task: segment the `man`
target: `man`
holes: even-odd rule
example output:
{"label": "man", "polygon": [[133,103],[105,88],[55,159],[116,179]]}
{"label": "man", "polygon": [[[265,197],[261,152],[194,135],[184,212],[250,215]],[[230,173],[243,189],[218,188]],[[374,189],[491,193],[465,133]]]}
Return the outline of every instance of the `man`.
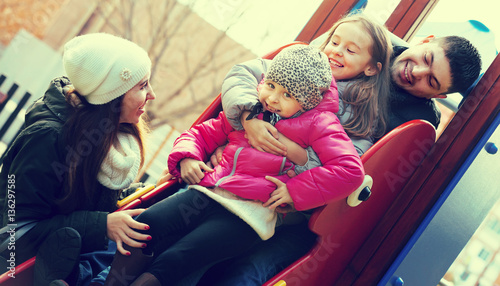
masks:
{"label": "man", "polygon": [[437,38],[429,36],[420,43],[411,47],[395,46],[393,55],[394,59],[391,68],[391,78],[393,85],[393,91],[390,97],[390,111],[387,132],[404,123],[413,119],[424,119],[430,122],[437,128],[440,120],[440,113],[432,98],[446,98],[446,94],[457,92],[465,93],[478,77],[481,69],[481,60],[478,52],[469,41],[460,37],[452,36]]}

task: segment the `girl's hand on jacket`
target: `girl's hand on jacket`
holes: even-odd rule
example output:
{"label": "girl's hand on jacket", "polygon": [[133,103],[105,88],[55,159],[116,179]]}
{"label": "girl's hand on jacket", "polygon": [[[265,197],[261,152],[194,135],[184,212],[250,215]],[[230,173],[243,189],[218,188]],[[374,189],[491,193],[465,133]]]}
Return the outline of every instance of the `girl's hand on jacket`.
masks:
{"label": "girl's hand on jacket", "polygon": [[265,178],[270,181],[274,183],[277,187],[275,191],[273,191],[270,195],[270,199],[262,205],[265,207],[269,207],[269,209],[274,209],[279,206],[283,204],[293,204],[293,201],[289,193],[285,183],[284,183],[278,179],[270,176],[266,176]]}
{"label": "girl's hand on jacket", "polygon": [[219,165],[222,159],[223,150],[225,149],[226,145],[224,145],[218,147],[211,156],[209,162],[207,162],[207,165],[212,168],[213,168]]}
{"label": "girl's hand on jacket", "polygon": [[293,204],[287,204],[283,206],[280,206],[276,207],[275,211],[278,213],[286,214],[287,213],[297,212]]}
{"label": "girl's hand on jacket", "polygon": [[173,177],[171,174],[170,174],[168,169],[164,169],[166,170],[163,170],[157,181],[156,186],[158,186],[174,178]]}
{"label": "girl's hand on jacket", "polygon": [[288,169],[287,174],[290,178],[296,177],[294,176],[297,176],[296,172],[293,170],[289,170]]}
{"label": "girl's hand on jacket", "polygon": [[145,247],[144,242],[137,242],[140,241],[146,241],[151,239],[149,235],[138,232],[135,230],[145,230],[149,229],[149,225],[134,220],[134,217],[142,213],[146,209],[133,209],[115,212],[114,212],[107,215],[107,237],[117,243],[117,249],[121,254],[126,255],[128,251],[123,248],[123,243],[124,243],[133,248],[141,248]]}
{"label": "girl's hand on jacket", "polygon": [[181,177],[187,184],[197,184],[203,179],[204,175],[204,171],[209,172],[213,172],[214,170],[208,166],[203,162],[192,158],[186,158],[182,160],[181,159],[180,164]]}
{"label": "girl's hand on jacket", "polygon": [[258,150],[280,156],[286,156],[286,146],[282,143],[278,141],[279,135],[278,130],[271,124],[267,122],[255,118],[250,120],[246,120],[246,116],[250,113],[248,112],[243,112],[242,119],[242,124],[245,131],[246,131],[245,136],[248,139],[251,146]]}

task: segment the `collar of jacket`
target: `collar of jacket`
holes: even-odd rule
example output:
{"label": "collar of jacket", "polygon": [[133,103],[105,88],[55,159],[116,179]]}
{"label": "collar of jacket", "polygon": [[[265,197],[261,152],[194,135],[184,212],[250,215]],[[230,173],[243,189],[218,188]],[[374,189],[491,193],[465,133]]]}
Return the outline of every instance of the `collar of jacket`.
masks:
{"label": "collar of jacket", "polygon": [[432,101],[431,99],[423,98],[415,96],[409,93],[405,90],[393,84],[391,86],[390,98],[389,96],[391,106],[392,105],[410,105],[408,106],[419,104],[425,104]]}
{"label": "collar of jacket", "polygon": [[51,81],[50,85],[44,96],[33,103],[27,110],[25,118],[25,126],[29,126],[39,121],[57,121],[63,124],[67,119],[69,111],[69,104],[66,103],[66,99],[63,93],[63,87],[70,84],[70,80],[65,77],[60,77]]}
{"label": "collar of jacket", "polygon": [[393,52],[391,56],[390,63],[392,67],[393,62],[397,56],[398,56],[403,52],[408,49],[408,47],[402,46],[393,46]]}
{"label": "collar of jacket", "polygon": [[60,77],[51,81],[50,85],[48,89],[43,98],[43,101],[49,110],[60,120],[64,122],[66,121],[68,114],[68,104],[66,103],[66,99],[63,91],[63,87],[72,84],[67,77]]}

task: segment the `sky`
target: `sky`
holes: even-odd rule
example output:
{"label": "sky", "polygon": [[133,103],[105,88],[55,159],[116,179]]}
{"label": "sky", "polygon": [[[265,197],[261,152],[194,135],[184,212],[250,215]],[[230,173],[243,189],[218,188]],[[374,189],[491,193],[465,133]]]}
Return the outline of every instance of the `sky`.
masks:
{"label": "sky", "polygon": [[[208,22],[217,28],[223,30],[227,29],[227,35],[246,47],[259,56],[264,54],[278,47],[291,42],[296,38],[298,34],[320,5],[323,0],[209,0],[195,0],[193,10]],[[182,3],[188,4],[194,0],[177,0]]]}
{"label": "sky", "polygon": [[[217,28],[223,30],[227,29],[227,34],[232,38],[260,56],[280,46],[293,41],[319,6],[323,0],[196,0],[193,10]],[[500,17],[498,13],[500,6],[500,1],[496,0],[440,0],[427,19],[428,22],[466,22],[470,20],[478,20],[490,29],[490,33],[496,35],[493,46],[500,51]],[[369,0],[366,10],[384,21],[389,15],[400,0]],[[186,5],[193,0],[178,0]]]}

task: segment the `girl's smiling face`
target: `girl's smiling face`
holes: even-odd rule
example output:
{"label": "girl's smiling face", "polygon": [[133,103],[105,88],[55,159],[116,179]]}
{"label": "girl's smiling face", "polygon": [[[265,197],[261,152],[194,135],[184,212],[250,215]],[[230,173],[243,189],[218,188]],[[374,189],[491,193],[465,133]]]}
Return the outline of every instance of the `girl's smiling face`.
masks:
{"label": "girl's smiling face", "polygon": [[148,100],[152,100],[156,97],[154,92],[151,86],[149,81],[150,73],[148,73],[141,81],[131,89],[125,93],[123,100],[121,104],[120,123],[129,123],[134,124],[138,123],[141,115],[145,112],[144,108]]}
{"label": "girl's smiling face", "polygon": [[292,116],[302,109],[302,108],[298,101],[282,86],[273,81],[269,80],[265,80],[265,81],[259,88],[259,100],[266,110],[279,115],[284,118],[288,118]]}
{"label": "girl's smiling face", "polygon": [[372,76],[378,72],[378,68],[374,66],[371,53],[373,41],[365,28],[358,22],[346,22],[340,24],[335,30],[328,43],[325,47],[323,51],[328,57],[332,73],[336,80],[346,80],[355,78],[364,73],[367,76]]}

